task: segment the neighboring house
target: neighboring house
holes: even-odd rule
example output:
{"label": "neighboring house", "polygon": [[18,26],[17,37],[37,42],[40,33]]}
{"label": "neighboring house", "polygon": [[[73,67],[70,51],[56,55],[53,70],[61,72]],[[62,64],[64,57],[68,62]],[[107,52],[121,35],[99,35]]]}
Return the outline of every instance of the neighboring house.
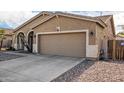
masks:
{"label": "neighboring house", "polygon": [[124,31],[122,31],[120,32],[116,35],[116,40],[124,40]]}
{"label": "neighboring house", "polygon": [[13,29],[3,28],[0,28],[1,29],[2,29],[6,32],[5,33],[4,32],[5,36],[3,40],[2,48],[10,48],[12,45],[13,32]]}
{"label": "neighboring house", "polygon": [[124,40],[124,37],[116,36],[116,40]]}
{"label": "neighboring house", "polygon": [[33,52],[42,54],[59,55],[77,57],[86,57],[95,58],[99,57],[99,53],[101,49],[104,49],[105,53],[106,57],[107,56],[108,42],[108,40],[112,40],[114,38],[115,34],[114,24],[112,15],[95,17],[91,17],[79,15],[72,14],[68,13],[58,12],[42,12],[40,13],[23,24],[15,29],[14,31],[15,35],[14,36],[13,47],[17,50],[25,50],[30,49],[32,53]]}

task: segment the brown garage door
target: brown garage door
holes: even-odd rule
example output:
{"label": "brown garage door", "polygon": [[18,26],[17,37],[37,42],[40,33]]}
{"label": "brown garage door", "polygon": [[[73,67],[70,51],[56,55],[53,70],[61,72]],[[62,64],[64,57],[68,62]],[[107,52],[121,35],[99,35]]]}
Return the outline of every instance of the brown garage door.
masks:
{"label": "brown garage door", "polygon": [[55,34],[39,35],[38,40],[39,40],[38,45],[38,50],[40,54],[44,54],[57,55],[69,56],[76,57],[85,57],[86,53],[86,34],[84,33],[66,33],[62,34]]}

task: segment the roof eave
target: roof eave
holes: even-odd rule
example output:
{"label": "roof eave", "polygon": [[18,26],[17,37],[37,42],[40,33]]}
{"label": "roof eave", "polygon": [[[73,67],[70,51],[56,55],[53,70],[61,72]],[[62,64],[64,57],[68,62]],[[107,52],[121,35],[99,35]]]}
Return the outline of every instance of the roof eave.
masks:
{"label": "roof eave", "polygon": [[[77,19],[87,20],[87,21],[92,21],[92,22],[95,22],[98,23],[99,25],[103,27],[106,27],[107,25],[102,20],[99,19],[95,19],[91,17],[88,17],[86,18],[85,17],[83,18],[83,16],[79,16],[74,14],[69,14],[69,13],[55,12],[54,14],[53,12],[46,12],[44,11],[44,12],[42,12],[30,19],[18,27],[14,29],[14,32],[15,32],[24,26],[36,19],[37,17],[40,17],[42,14],[49,14],[50,15],[50,14],[53,15],[54,18],[54,15],[58,15],[59,16],[60,15],[60,16],[67,16],[67,17],[71,17],[71,18],[77,18]],[[46,20],[43,19],[43,21],[40,23],[41,24],[47,21],[47,19],[49,20],[49,18],[46,18]],[[32,29],[35,28],[36,26],[40,24],[35,25]],[[48,17],[49,17],[49,16]],[[51,18],[51,17],[50,17]]]}
{"label": "roof eave", "polygon": [[95,22],[99,24],[103,27],[104,27],[108,26],[103,22],[104,21],[100,22],[96,19],[94,19],[90,18],[92,19],[88,18],[78,17],[76,16],[63,14],[61,13],[55,13],[58,15],[66,16],[74,18],[81,19],[89,21]]}
{"label": "roof eave", "polygon": [[28,20],[13,30],[15,32],[21,28],[34,20],[42,15],[47,14],[49,14],[47,15],[54,13],[52,12],[44,11],[42,12],[41,12]]}

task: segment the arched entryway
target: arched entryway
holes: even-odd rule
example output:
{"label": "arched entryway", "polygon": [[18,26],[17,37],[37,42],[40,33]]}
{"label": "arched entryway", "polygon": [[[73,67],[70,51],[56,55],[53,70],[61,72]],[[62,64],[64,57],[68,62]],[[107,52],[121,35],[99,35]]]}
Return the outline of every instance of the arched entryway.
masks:
{"label": "arched entryway", "polygon": [[17,49],[20,50],[24,50],[24,41],[23,43],[24,39],[24,34],[25,33],[21,32],[17,35]]}
{"label": "arched entryway", "polygon": [[34,32],[32,30],[30,33],[29,31],[28,38],[28,45],[30,46],[30,50],[32,51],[29,52],[33,52],[33,40]]}

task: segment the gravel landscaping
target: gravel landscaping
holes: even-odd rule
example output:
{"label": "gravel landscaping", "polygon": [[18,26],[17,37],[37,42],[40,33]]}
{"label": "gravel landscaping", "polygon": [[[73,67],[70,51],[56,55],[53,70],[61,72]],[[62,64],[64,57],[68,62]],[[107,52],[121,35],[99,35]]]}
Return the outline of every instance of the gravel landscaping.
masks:
{"label": "gravel landscaping", "polygon": [[87,69],[94,64],[94,62],[86,61],[84,59],[84,61],[71,68],[71,69],[61,75],[50,82],[70,82],[74,80],[76,78]]}
{"label": "gravel landscaping", "polygon": [[123,82],[124,80],[124,63],[123,61],[121,62],[114,61],[116,62],[111,61],[107,62],[103,61],[98,61],[100,62],[95,62],[95,64],[93,65],[82,73],[81,73],[79,77],[77,77],[72,81],[75,82]]}
{"label": "gravel landscaping", "polygon": [[1,52],[0,53],[0,61],[4,61],[14,59],[22,57],[25,57],[21,55],[12,54]]}

